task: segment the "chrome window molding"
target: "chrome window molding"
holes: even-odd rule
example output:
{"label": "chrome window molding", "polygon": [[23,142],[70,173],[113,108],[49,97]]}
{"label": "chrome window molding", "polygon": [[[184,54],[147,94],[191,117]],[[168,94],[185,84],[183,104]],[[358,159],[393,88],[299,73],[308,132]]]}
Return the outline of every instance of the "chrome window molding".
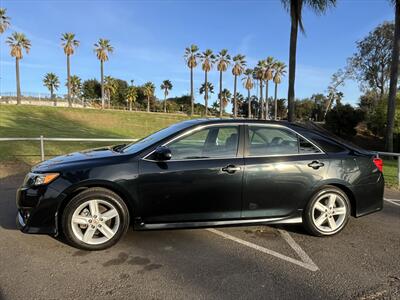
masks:
{"label": "chrome window molding", "polygon": [[[244,125],[251,126],[281,128],[281,129],[290,131],[302,138],[308,142],[321,152],[317,153],[304,153],[282,154],[275,154],[257,155],[253,156],[249,155],[245,155],[242,157],[235,156],[233,157],[219,157],[203,158],[185,159],[169,160],[168,162],[194,161],[209,160],[233,159],[252,158],[282,157],[293,156],[321,155],[327,154],[323,150],[301,134],[295,130],[284,125],[276,124],[249,123],[248,122],[234,122],[230,123],[218,123],[202,125],[198,126],[187,131],[169,140],[160,146],[166,146],[172,142],[180,138],[188,135],[196,131],[198,131],[208,127],[220,127],[225,126],[227,127]],[[154,149],[144,157],[141,159],[151,162],[161,162],[154,160],[148,158],[154,153],[156,149]]]}

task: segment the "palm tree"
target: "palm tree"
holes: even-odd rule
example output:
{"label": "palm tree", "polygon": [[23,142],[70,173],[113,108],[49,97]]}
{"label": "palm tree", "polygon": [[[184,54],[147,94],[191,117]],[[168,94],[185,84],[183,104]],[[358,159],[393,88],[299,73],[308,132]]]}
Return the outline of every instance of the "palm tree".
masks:
{"label": "palm tree", "polygon": [[[82,88],[82,84],[81,77],[80,79],[77,75],[74,75],[70,76],[70,91],[72,98],[76,98],[77,97],[81,94]],[[64,85],[68,87],[68,80],[67,83]]]}
{"label": "palm tree", "polygon": [[395,6],[395,29],[393,45],[391,67],[390,80],[389,93],[387,113],[387,119],[386,142],[386,150],[389,152],[393,152],[393,139],[394,123],[396,107],[396,97],[397,91],[398,71],[399,59],[400,37],[400,0],[390,0]]}
{"label": "palm tree", "polygon": [[23,49],[28,54],[31,47],[31,43],[29,39],[22,33],[15,32],[10,36],[8,37],[6,41],[8,45],[9,45],[11,49],[10,53],[12,57],[15,57],[16,61],[16,76],[17,96],[17,104],[21,103],[20,77],[19,72],[19,62],[23,57]]}
{"label": "palm tree", "polygon": [[54,97],[54,90],[57,90],[60,84],[60,83],[59,79],[57,75],[53,73],[46,73],[43,79],[43,85],[49,89],[51,97],[54,101],[54,106],[57,106],[57,99],[58,98]]}
{"label": "palm tree", "polygon": [[129,86],[126,93],[126,98],[129,103],[129,110],[132,111],[132,103],[136,102],[137,98],[137,88],[133,86]]}
{"label": "palm tree", "polygon": [[202,63],[202,69],[205,73],[205,81],[203,85],[205,89],[204,91],[205,109],[205,116],[207,116],[208,110],[208,86],[209,88],[208,79],[208,73],[212,68],[215,62],[215,56],[212,51],[213,50],[208,49],[199,55]]}
{"label": "palm tree", "polygon": [[322,14],[331,6],[335,6],[337,0],[281,0],[285,9],[290,12],[291,22],[290,44],[289,63],[289,74],[288,97],[288,118],[289,122],[295,121],[294,107],[295,95],[294,91],[295,83],[296,54],[297,44],[297,40],[298,28],[300,27],[301,32],[305,33],[302,21],[302,12],[303,6],[308,6],[318,14]]}
{"label": "palm tree", "polygon": [[10,25],[10,18],[6,15],[7,11],[8,10],[4,8],[0,8],[0,34],[4,33]]}
{"label": "palm tree", "polygon": [[201,86],[199,90],[199,92],[201,95],[204,94],[205,106],[205,114],[207,117],[208,103],[209,94],[213,94],[214,92],[214,87],[212,83],[208,81],[205,81]]}
{"label": "palm tree", "polygon": [[259,98],[261,110],[260,111],[260,118],[263,118],[264,112],[263,93],[263,83],[265,79],[265,76],[266,64],[265,60],[262,60],[258,61],[257,65],[254,69],[254,78],[259,81],[259,86],[260,96]]}
{"label": "palm tree", "polygon": [[108,107],[110,108],[111,101],[111,97],[117,92],[118,88],[118,84],[116,80],[110,76],[105,76],[104,79],[104,94],[108,101]]}
{"label": "palm tree", "polygon": [[71,92],[70,73],[70,56],[74,54],[74,52],[75,48],[79,46],[79,41],[75,39],[75,34],[73,33],[63,33],[61,39],[63,48],[65,53],[67,57],[67,81],[68,99],[68,103],[70,107],[72,106],[71,97]]}
{"label": "palm tree", "polygon": [[234,114],[234,118],[238,117],[237,116],[237,98],[236,100],[237,92],[237,77],[241,75],[243,72],[246,65],[246,61],[244,55],[239,54],[233,57],[233,62],[234,64],[232,69],[232,73],[234,77],[234,93],[233,102]]}
{"label": "palm tree", "polygon": [[286,74],[286,67],[285,63],[281,62],[275,62],[274,67],[274,72],[273,81],[275,84],[274,106],[274,119],[277,120],[277,94],[278,84],[282,83],[281,82],[282,77]]}
{"label": "palm tree", "polygon": [[266,101],[265,110],[265,119],[268,119],[269,117],[269,102],[268,98],[269,98],[268,92],[269,84],[269,80],[272,80],[273,78],[273,71],[275,63],[275,59],[273,57],[269,56],[265,61],[266,63],[266,67],[264,76],[266,84],[265,89],[265,97]]}
{"label": "palm tree", "polygon": [[192,44],[191,46],[186,48],[184,56],[188,67],[190,68],[190,84],[191,104],[191,113],[192,117],[194,113],[194,97],[193,76],[193,70],[197,65],[197,59],[199,56],[198,51],[199,49],[197,45]]}
{"label": "palm tree", "polygon": [[225,108],[230,101],[231,97],[232,97],[231,92],[227,89],[223,89],[221,93],[218,94],[218,97],[220,101],[220,117],[221,115],[221,110],[222,112],[226,109]]}
{"label": "palm tree", "polygon": [[98,42],[94,44],[95,49],[94,50],[96,54],[98,59],[100,60],[101,72],[101,93],[102,107],[104,110],[104,74],[103,65],[105,61],[108,61],[108,54],[109,54],[113,53],[114,49],[110,44],[110,40],[100,38]]}
{"label": "palm tree", "polygon": [[[217,58],[217,69],[220,73],[219,84],[219,95],[223,94],[222,93],[222,73],[226,71],[230,63],[231,58],[229,54],[227,49],[222,49],[218,54],[216,60]],[[223,100],[220,96],[220,117],[222,117],[224,108],[224,106],[221,101],[223,101]]]}
{"label": "palm tree", "polygon": [[253,77],[253,70],[248,68],[249,69],[246,69],[244,73],[245,77],[241,79],[244,81],[244,88],[247,89],[248,93],[248,98],[247,96],[248,102],[248,118],[251,118],[251,100],[250,98],[251,94],[251,90],[252,90],[254,86]]}
{"label": "palm tree", "polygon": [[237,112],[239,111],[239,107],[242,111],[243,100],[244,102],[244,96],[239,92],[237,92],[237,93],[233,95],[232,102],[233,106],[234,105],[236,101],[237,108]]}
{"label": "palm tree", "polygon": [[170,90],[172,90],[173,86],[170,80],[164,80],[161,85],[160,87],[164,92],[164,110],[165,114],[167,110],[167,97],[169,93]]}
{"label": "palm tree", "polygon": [[147,98],[147,112],[150,112],[150,98],[154,96],[154,92],[155,88],[154,84],[152,82],[148,82],[144,84],[143,88],[143,92],[144,94]]}

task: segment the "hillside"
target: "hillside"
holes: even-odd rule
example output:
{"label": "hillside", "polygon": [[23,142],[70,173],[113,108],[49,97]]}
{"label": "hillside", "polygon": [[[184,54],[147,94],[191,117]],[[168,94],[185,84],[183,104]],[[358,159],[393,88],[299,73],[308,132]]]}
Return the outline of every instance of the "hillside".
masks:
{"label": "hillside", "polygon": [[[38,137],[42,135],[46,137],[67,137],[90,138],[140,138],[169,125],[187,119],[187,115],[120,111],[69,108],[7,105],[0,105],[0,137]],[[36,162],[39,158],[39,142],[0,142],[0,161],[6,161],[15,160],[28,163]],[[81,149],[101,146],[110,143],[54,142],[45,142],[46,155],[58,155]]]}

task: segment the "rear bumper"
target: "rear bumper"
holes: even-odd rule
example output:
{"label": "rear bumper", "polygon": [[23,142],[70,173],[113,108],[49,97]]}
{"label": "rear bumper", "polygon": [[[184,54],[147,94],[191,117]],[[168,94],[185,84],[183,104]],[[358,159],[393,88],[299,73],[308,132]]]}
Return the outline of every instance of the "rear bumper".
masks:
{"label": "rear bumper", "polygon": [[382,210],[383,209],[384,187],[384,179],[382,174],[376,183],[362,185],[358,185],[353,188],[353,193],[355,197],[356,204],[355,217],[359,217]]}

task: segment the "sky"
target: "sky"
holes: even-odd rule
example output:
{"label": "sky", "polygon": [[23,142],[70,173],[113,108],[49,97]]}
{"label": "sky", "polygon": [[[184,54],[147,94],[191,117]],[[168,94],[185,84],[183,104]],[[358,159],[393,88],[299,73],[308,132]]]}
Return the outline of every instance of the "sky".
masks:
{"label": "sky", "polygon": [[[215,53],[226,47],[232,56],[240,53],[246,56],[248,67],[254,67],[258,60],[271,56],[288,64],[289,50],[290,18],[279,0],[172,0],[145,1],[133,0],[85,0],[0,0],[0,6],[6,8],[13,24],[0,38],[0,93],[15,92],[15,61],[10,55],[5,39],[14,31],[23,32],[31,40],[32,46],[30,53],[20,62],[21,86],[23,93],[49,93],[41,81],[47,72],[57,73],[62,83],[57,93],[66,94],[66,59],[61,46],[61,33],[74,32],[80,44],[71,60],[71,74],[77,75],[83,79],[100,78],[100,65],[93,50],[94,43],[100,38],[108,38],[115,49],[105,64],[105,74],[139,84],[151,81],[155,83],[157,97],[164,98],[159,86],[163,80],[168,79],[174,84],[170,96],[178,96],[189,93],[190,76],[183,57],[185,47],[195,43],[203,51],[210,47]],[[305,8],[302,19],[307,33],[298,35],[296,79],[296,98],[310,97],[313,93],[326,93],[332,74],[346,65],[346,61],[356,50],[356,41],[361,39],[382,22],[394,20],[394,12],[388,0],[337,0],[337,6],[321,16]],[[341,90],[344,94],[344,102],[355,105],[360,95],[358,84],[348,80]],[[204,79],[204,74],[199,66],[194,73],[196,102],[204,102],[199,93],[199,88]],[[224,73],[223,86],[233,91],[233,77],[230,70]],[[278,98],[287,98],[287,75],[279,86]],[[219,75],[214,67],[209,76],[217,92]],[[248,95],[240,83],[239,92]],[[216,95],[212,95],[210,103],[216,100]]]}

